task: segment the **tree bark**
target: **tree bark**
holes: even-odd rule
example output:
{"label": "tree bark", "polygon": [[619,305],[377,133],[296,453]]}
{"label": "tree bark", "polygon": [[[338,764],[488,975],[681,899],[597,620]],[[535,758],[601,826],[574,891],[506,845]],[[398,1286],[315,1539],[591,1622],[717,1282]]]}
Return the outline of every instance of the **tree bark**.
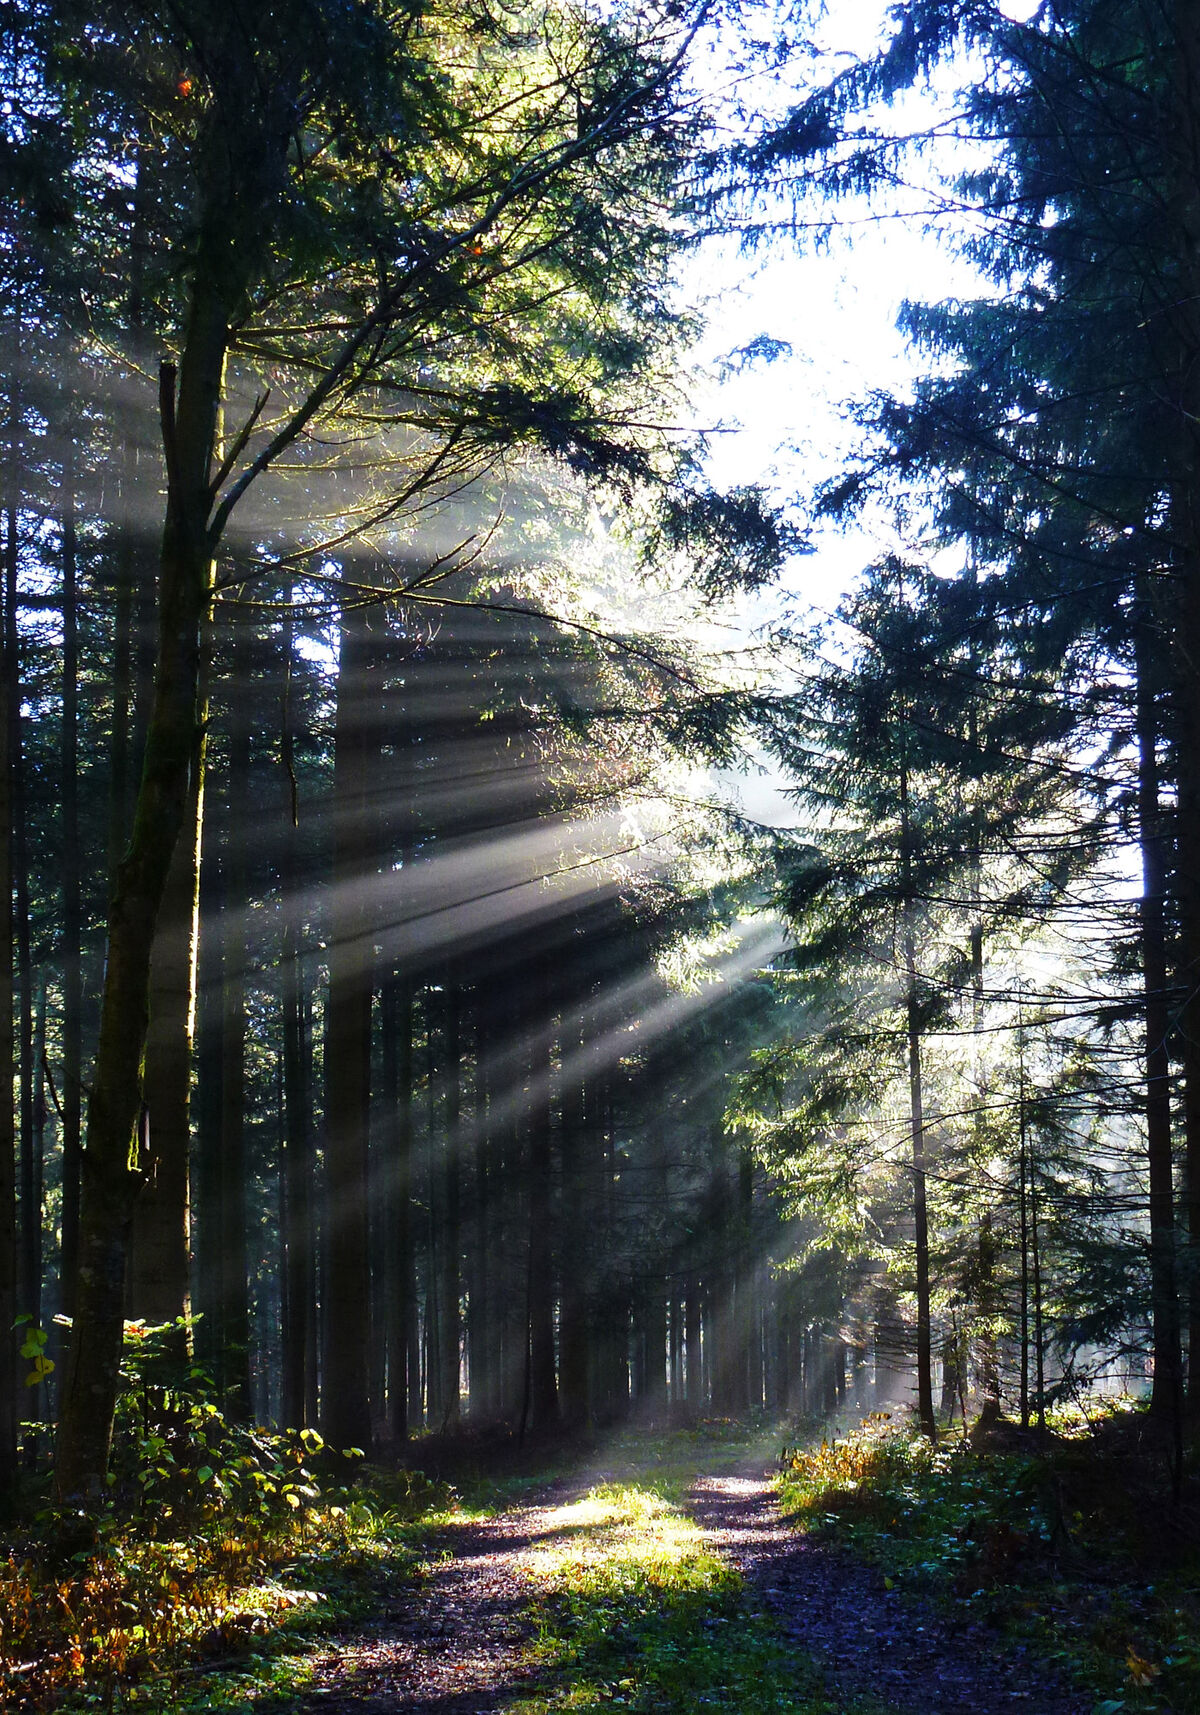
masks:
{"label": "tree bark", "polygon": [[[15,1067],[14,940],[10,796],[11,788],[8,678],[13,669],[0,627],[0,665],[3,669],[3,682],[0,686],[0,1516],[12,1515],[18,1485],[17,1432],[19,1415],[18,1340],[12,1335],[17,1308],[16,1124],[13,1097]],[[4,513],[5,559],[16,552],[17,516],[11,503]]]}
{"label": "tree bark", "polygon": [[1181,999],[1176,1021],[1181,1041],[1187,1126],[1188,1235],[1187,1268],[1190,1343],[1189,1416],[1200,1422],[1200,0],[1173,0],[1176,82],[1174,123],[1168,139],[1173,158],[1172,241],[1179,270],[1168,275],[1171,285],[1165,316],[1149,318],[1152,339],[1161,324],[1169,343],[1162,366],[1174,421],[1174,458],[1171,521],[1175,550],[1171,573],[1173,701],[1176,767],[1176,890],[1179,910]]}
{"label": "tree bark", "polygon": [[315,1260],[311,1245],[313,1174],[309,1076],[304,1029],[301,946],[300,867],[298,845],[299,801],[296,783],[291,688],[293,661],[292,628],[289,614],[282,629],[283,685],[280,758],[284,776],[284,833],[280,882],[281,941],[280,954],[280,995],[282,1058],[281,1120],[283,1199],[281,1227],[283,1320],[282,1361],[282,1408],[284,1424],[296,1428],[311,1426],[308,1409],[311,1332],[315,1317]]}
{"label": "tree bark", "polygon": [[62,870],[62,916],[60,954],[62,967],[61,1218],[60,1289],[62,1311],[72,1315],[78,1251],[79,1184],[81,1159],[83,982],[82,977],[82,894],[80,860],[78,721],[79,678],[77,540],[73,454],[69,454],[70,465],[64,475],[62,566],[62,621],[63,625],[61,767],[60,799],[63,836]]}
{"label": "tree bark", "polygon": [[230,626],[229,760],[225,803],[221,911],[217,930],[221,944],[219,1196],[219,1378],[229,1411],[247,1421],[254,1413],[250,1366],[250,1322],[247,1235],[246,1098],[246,977],[248,957],[249,880],[247,846],[250,824],[249,772],[251,757],[249,725],[241,703],[249,677],[249,664],[239,621]]}
{"label": "tree bark", "polygon": [[462,1324],[460,1304],[461,1202],[461,1154],[462,1144],[461,1107],[461,994],[456,984],[448,978],[444,990],[444,1038],[443,1069],[445,1096],[445,1122],[442,1153],[442,1187],[443,1237],[441,1249],[440,1324],[440,1359],[442,1374],[443,1429],[456,1430],[460,1415],[460,1379]]}
{"label": "tree bark", "polygon": [[588,1198],[589,1088],[583,1076],[583,1037],[577,1026],[569,1042],[564,1039],[564,1061],[575,1060],[574,1074],[564,1069],[564,1085],[560,1102],[560,1128],[563,1188],[560,1336],[560,1387],[563,1421],[568,1428],[581,1432],[590,1426],[592,1415],[590,1330],[592,1315],[592,1239],[597,1201]]}
{"label": "tree bark", "polygon": [[1172,1426],[1177,1464],[1181,1461],[1183,1407],[1181,1336],[1176,1266],[1169,1042],[1170,1028],[1165,913],[1167,848],[1159,799],[1158,724],[1152,675],[1152,645],[1148,614],[1138,618],[1136,682],[1138,751],[1138,806],[1143,878],[1141,910],[1142,967],[1145,1034],[1145,1118],[1149,1176],[1153,1359],[1155,1364],[1150,1409]]}
{"label": "tree bark", "polygon": [[202,710],[193,756],[185,824],[172,856],[151,956],[148,1025],[143,1086],[149,1150],[145,1182],[135,1208],[131,1240],[130,1312],[152,1324],[180,1323],[169,1345],[177,1359],[186,1359],[189,1343],[185,1322],[190,1312],[189,1246],[190,1242],[189,1174],[191,1154],[190,1095],[196,1027],[200,876],[204,797],[205,735]]}
{"label": "tree bark", "polygon": [[554,1247],[552,1227],[552,1182],[551,1053],[553,1040],[547,967],[539,958],[530,972],[530,1062],[528,1128],[529,1207],[528,1256],[529,1265],[528,1294],[530,1403],[533,1426],[540,1432],[556,1426],[559,1419],[554,1326]]}
{"label": "tree bark", "polygon": [[476,988],[472,1010],[475,1046],[474,1133],[468,1312],[469,1414],[474,1424],[487,1422],[494,1412],[494,1320],[491,1293],[490,1255],[492,1239],[492,1205],[493,1193],[491,1116],[489,1111],[491,1023],[485,984]]}
{"label": "tree bark", "polygon": [[369,1117],[372,973],[364,895],[367,879],[361,859],[365,833],[371,738],[366,677],[370,654],[369,610],[361,606],[343,610],[334,739],[332,897],[330,918],[329,983],[325,1022],[325,1129],[326,1219],[324,1285],[325,1312],[321,1419],[326,1439],[335,1447],[369,1449],[371,1438],[367,1341],[369,1313],[367,1152]]}
{"label": "tree bark", "polygon": [[[33,1132],[33,1024],[28,863],[23,721],[21,706],[22,655],[19,622],[19,519],[14,509],[10,514],[5,568],[4,647],[8,668],[5,687],[8,700],[9,827],[14,895],[15,987],[14,1000],[15,1046],[18,1087],[19,1181],[19,1244],[18,1309],[36,1324],[40,1321],[41,1275],[41,1207],[37,1198]],[[19,430],[15,391],[12,396],[10,430],[15,445]]]}
{"label": "tree bark", "polygon": [[[141,763],[152,673],[152,629],[147,612],[153,598],[153,564],[148,564],[137,510],[144,467],[140,419],[126,439],[120,474],[118,538],[114,566],[114,610],[108,852],[108,875],[113,879],[129,835],[134,784]],[[130,346],[137,351],[144,333],[143,265],[145,244],[144,163],[141,148],[135,142],[129,258],[129,288],[126,314]]]}
{"label": "tree bark", "polygon": [[418,1377],[409,1375],[409,1359],[415,1315],[411,1207],[413,1125],[412,1106],[413,1051],[412,1002],[411,985],[393,972],[384,983],[382,1002],[382,1093],[385,1118],[385,1278],[388,1315],[386,1331],[389,1428],[394,1441],[402,1442],[408,1434],[412,1394],[419,1395]]}
{"label": "tree bark", "polygon": [[211,502],[209,482],[223,392],[230,313],[228,240],[209,230],[202,212],[200,250],[178,383],[173,366],[165,363],[160,381],[169,496],[160,562],[156,672],[143,769],[128,849],[117,870],[109,907],[107,967],[83,1161],[76,1312],[62,1390],[55,1470],[56,1489],[61,1499],[91,1491],[102,1483],[107,1467],[119,1380],[128,1246],[134,1199],[142,1177],[138,1133],[142,1095],[141,1074],[148,1020],[151,948],[174,848],[185,822],[198,723],[201,629],[207,613],[212,579],[212,547],[206,522]]}
{"label": "tree bark", "polygon": [[900,776],[901,854],[903,877],[903,926],[906,1032],[908,1067],[910,1132],[912,1168],[917,1320],[916,1333],[918,1416],[922,1432],[934,1441],[937,1434],[932,1385],[932,1346],[928,1219],[926,1185],[925,1140],[926,1126],[922,1088],[921,1031],[911,864],[911,831],[908,768],[902,763]]}

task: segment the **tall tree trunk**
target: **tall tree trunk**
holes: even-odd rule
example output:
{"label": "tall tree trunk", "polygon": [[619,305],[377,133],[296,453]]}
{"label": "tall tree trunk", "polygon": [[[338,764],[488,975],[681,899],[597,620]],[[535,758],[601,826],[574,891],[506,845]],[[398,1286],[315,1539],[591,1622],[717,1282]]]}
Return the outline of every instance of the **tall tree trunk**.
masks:
{"label": "tall tree trunk", "polygon": [[762,1357],[760,1299],[757,1259],[754,1247],[753,1217],[754,1213],[754,1170],[753,1157],[748,1150],[741,1153],[738,1163],[738,1210],[737,1321],[739,1345],[739,1387],[744,1403],[743,1408],[754,1408],[762,1404]]}
{"label": "tall tree trunk", "polygon": [[1030,1349],[1029,1326],[1030,1316],[1029,1245],[1030,1179],[1029,1142],[1026,1095],[1024,1027],[1023,1004],[1018,1004],[1018,1146],[1019,1150],[1018,1219],[1020,1255],[1019,1272],[1019,1413],[1022,1428],[1028,1428],[1030,1420],[1030,1380],[1029,1367]]}
{"label": "tall tree trunk", "polygon": [[[319,1422],[321,1333],[322,1325],[321,1263],[323,1246],[322,1198],[318,1195],[314,1139],[310,1120],[306,1156],[308,1167],[308,1229],[307,1246],[308,1270],[312,1293],[308,1317],[305,1365],[305,1422],[313,1427]],[[314,1039],[315,983],[306,979],[305,962],[302,956],[298,962],[300,1017],[299,1049],[306,1087],[309,1092],[315,1089],[315,1056]]]}
{"label": "tall tree trunk", "polygon": [[461,1109],[461,995],[458,986],[448,978],[444,986],[445,1020],[443,1065],[445,1122],[442,1155],[442,1189],[443,1237],[441,1249],[440,1320],[440,1358],[442,1377],[443,1427],[453,1430],[458,1427],[460,1412],[461,1316],[460,1304],[461,1202],[461,1158],[462,1142]]}
{"label": "tall tree trunk", "polygon": [[411,1216],[413,1131],[412,1096],[413,1064],[413,998],[409,982],[392,972],[384,983],[381,1014],[382,1050],[381,1067],[382,1095],[385,1118],[385,1276],[388,1312],[387,1323],[388,1421],[394,1442],[405,1440],[409,1428],[412,1394],[419,1394],[416,1375],[410,1378],[409,1370],[415,1302]]}
{"label": "tall tree trunk", "polygon": [[505,1266],[497,1294],[496,1336],[497,1416],[506,1421],[515,1421],[520,1410],[528,1346],[527,1305],[528,1257],[526,1239],[528,1198],[521,1130],[523,1108],[519,1098],[525,1073],[524,1027],[528,1010],[518,1003],[508,1015],[509,1029],[493,1062],[499,1118],[492,1114],[494,1170],[491,1176],[497,1190],[496,1244],[492,1255]]}
{"label": "tall tree trunk", "polygon": [[[21,707],[22,657],[19,623],[19,523],[15,510],[10,513],[5,566],[4,647],[8,668],[6,683],[9,744],[9,820],[15,900],[15,1012],[18,1089],[20,1183],[19,1310],[36,1324],[40,1321],[42,1212],[34,1192],[37,1176],[33,1144],[33,1014],[31,945],[30,941],[28,855],[23,726]],[[18,425],[14,420],[10,428],[15,438]]]}
{"label": "tall tree trunk", "polygon": [[699,1279],[694,1275],[688,1275],[684,1307],[685,1375],[686,1400],[689,1416],[696,1416],[705,1404],[702,1344],[702,1299]]}
{"label": "tall tree trunk", "polygon": [[735,1194],[730,1178],[724,1130],[719,1123],[713,1127],[709,1142],[709,1182],[707,1227],[712,1265],[709,1280],[709,1313],[704,1339],[709,1356],[713,1408],[720,1414],[734,1414],[742,1407],[738,1389],[738,1342],[736,1334],[737,1296],[737,1236],[734,1216]]}
{"label": "tall tree trunk", "polygon": [[494,1380],[493,1318],[491,1299],[490,1253],[492,1234],[492,1200],[493,1194],[491,1117],[489,1109],[491,1018],[485,985],[475,989],[473,1012],[475,1054],[473,1188],[468,1295],[469,1415],[475,1424],[487,1421],[493,1414]]}
{"label": "tall tree trunk", "polygon": [[[34,1166],[33,1201],[40,1212],[44,1207],[44,1183],[47,1110],[46,1085],[47,995],[45,968],[39,970],[36,997],[32,1057],[33,1079],[32,1110],[32,1155]],[[27,1417],[40,1423],[47,1417],[44,1379],[35,1389],[27,1387]],[[33,1466],[37,1458],[37,1439],[32,1437],[26,1451],[27,1461]],[[44,1316],[39,1303],[38,1326],[42,1324]],[[39,1280],[39,1301],[41,1296],[41,1284]]]}
{"label": "tall tree trunk", "polygon": [[592,1417],[590,1332],[592,1283],[592,1232],[598,1200],[588,1198],[589,1106],[590,1089],[583,1075],[583,1034],[577,1026],[569,1040],[564,1037],[564,1075],[560,1106],[560,1130],[562,1165],[562,1240],[560,1334],[560,1386],[563,1420],[567,1427],[577,1431],[588,1429]]}
{"label": "tall tree trunk", "polygon": [[55,1480],[61,1498],[99,1487],[106,1473],[119,1380],[128,1242],[135,1194],[141,1180],[138,1141],[142,1065],[148,1018],[151,948],[171,859],[186,817],[197,730],[201,632],[213,577],[208,526],[210,472],[224,383],[229,307],[200,262],[176,393],[174,366],[164,364],[161,389],[168,476],[168,506],[160,566],[158,643],[154,694],[131,840],[116,875],[109,908],[107,967],[83,1163],[78,1298],[61,1397]]}
{"label": "tall tree trunk", "polygon": [[202,837],[197,1013],[196,1091],[195,1096],[196,1147],[192,1183],[194,1223],[194,1273],[192,1281],[192,1302],[196,1356],[201,1365],[219,1385],[222,1272],[221,1249],[221,1013],[223,858],[220,846],[219,816],[211,814],[205,819]]}
{"label": "tall tree trunk", "polygon": [[920,1001],[916,956],[912,870],[912,835],[907,764],[902,764],[900,782],[901,831],[901,858],[903,869],[903,928],[910,1129],[912,1167],[917,1316],[916,1339],[918,1416],[922,1432],[934,1441],[937,1432],[932,1385],[932,1351],[929,1238],[926,1185],[925,1139],[926,1126],[922,1082]]}
{"label": "tall tree trunk", "polygon": [[441,1301],[443,1284],[442,1247],[444,1239],[443,1178],[439,1156],[437,1018],[441,993],[426,981],[422,993],[423,1049],[425,1100],[422,1159],[426,1214],[425,1222],[423,1352],[425,1420],[431,1427],[441,1427],[444,1409],[444,1370],[441,1358]]}
{"label": "tall tree trunk", "polygon": [[1046,1402],[1044,1300],[1041,1261],[1040,1218],[1037,1160],[1031,1156],[1028,1190],[1028,1211],[1033,1320],[1037,1417],[1039,1428],[1045,1429]]}
{"label": "tall tree trunk", "polygon": [[[8,681],[14,669],[5,644],[6,628],[0,628],[0,664],[3,668],[3,682],[0,686],[0,1516],[10,1516],[15,1502],[18,1479],[17,1447],[18,1405],[17,1341],[13,1333],[17,1309],[16,1112],[14,1102],[15,1050],[13,881],[11,831],[11,779]],[[11,502],[4,512],[5,558],[16,554],[17,515]]]}
{"label": "tall tree trunk", "polygon": [[230,330],[269,245],[275,205],[286,182],[287,153],[292,146],[295,92],[281,81],[264,91],[250,43],[231,33],[231,50],[218,56],[195,146],[196,196],[180,364],[163,361],[158,392],[168,500],[160,552],[154,685],[129,846],[115,873],[109,906],[106,972],[83,1163],[76,1312],[61,1394],[54,1484],[60,1499],[100,1488],[106,1475],[119,1382],[129,1238],[134,1200],[143,1176],[138,1134],[153,940],[174,849],[186,821],[199,715],[201,635],[208,618],[219,529],[214,513],[214,456],[218,455]]}
{"label": "tall tree trunk", "polygon": [[329,983],[325,1022],[325,1143],[326,1199],[322,1421],[326,1438],[337,1448],[370,1448],[371,1431],[367,1347],[369,1308],[367,1174],[370,1073],[372,977],[364,894],[368,879],[362,863],[370,766],[369,749],[378,750],[376,723],[370,721],[367,671],[370,659],[369,611],[360,605],[343,610],[334,739],[332,900],[330,918]]}
{"label": "tall tree trunk", "polygon": [[1167,349],[1155,351],[1168,382],[1168,402],[1175,422],[1171,524],[1175,548],[1169,578],[1176,769],[1176,888],[1180,925],[1180,1004],[1177,1017],[1184,1071],[1187,1130],[1189,1340],[1190,1347],[1189,1414],[1200,1422],[1200,0],[1174,0],[1171,8],[1176,74],[1173,122],[1165,139],[1171,150],[1174,182],[1169,231],[1179,269],[1168,276],[1171,286],[1165,316],[1149,318],[1151,337],[1166,337]]}
{"label": "tall tree trunk", "polygon": [[1142,968],[1146,1041],[1145,1115],[1149,1177],[1151,1268],[1154,1374],[1150,1409],[1172,1427],[1177,1469],[1182,1463],[1183,1402],[1181,1336],[1176,1266],[1170,1076],[1168,1036],[1170,1030],[1165,915],[1167,847],[1159,798],[1158,722],[1152,674],[1152,640],[1147,613],[1140,614],[1137,623],[1137,665],[1138,801],[1143,880],[1141,911]]}
{"label": "tall tree trunk", "polygon": [[556,1426],[559,1417],[555,1351],[554,1310],[554,1258],[552,1178],[551,1059],[553,1039],[548,974],[544,960],[536,960],[530,972],[530,1067],[528,1128],[529,1206],[528,1260],[529,1264],[528,1291],[530,1405],[533,1426],[540,1431]]}
{"label": "tall tree trunk", "polygon": [[204,800],[205,734],[203,711],[195,742],[185,823],[171,859],[150,965],[149,1012],[143,1086],[149,1149],[145,1180],[134,1213],[131,1241],[130,1313],[153,1324],[179,1323],[170,1344],[175,1357],[184,1361],[190,1344],[185,1323],[190,1311],[189,1249],[190,1241],[189,1179],[191,1154],[190,1095],[196,1030],[200,876]]}
{"label": "tall tree trunk", "polygon": [[[316,1298],[312,1236],[313,1169],[309,1098],[310,1081],[304,1022],[303,971],[293,923],[285,922],[281,977],[284,1217],[282,1235],[285,1316],[284,1320],[282,1389],[284,1422],[293,1427],[311,1426],[309,1371]],[[296,902],[285,898],[285,912],[292,913]]]}
{"label": "tall tree trunk", "polygon": [[[135,783],[141,765],[153,667],[153,630],[150,618],[153,602],[153,559],[147,553],[141,522],[142,486],[146,474],[140,420],[125,438],[119,478],[119,517],[114,569],[114,609],[108,853],[108,877],[114,877],[129,835]],[[126,309],[129,349],[138,354],[144,332],[145,310],[144,286],[145,226],[145,162],[140,142],[134,139],[129,246],[129,287]],[[131,406],[126,398],[118,423],[122,425]]]}
{"label": "tall tree trunk", "polygon": [[[968,865],[971,913],[969,936],[972,1036],[972,1124],[976,1148],[982,1160],[988,1102],[982,1050],[984,1018],[984,932],[982,906],[982,856],[981,818],[978,803],[971,808]],[[996,1327],[1000,1305],[998,1274],[999,1250],[991,1207],[985,1207],[979,1219],[975,1254],[978,1369],[984,1417],[995,1418],[1001,1414],[1000,1361]],[[968,715],[968,752],[973,759],[979,757],[980,739],[976,699],[972,695]],[[978,669],[973,632],[969,656],[972,674]],[[973,551],[968,572],[973,586],[977,580]]]}
{"label": "tall tree trunk", "polygon": [[249,678],[249,660],[239,620],[230,627],[229,747],[222,868],[222,902],[218,931],[221,940],[220,1207],[219,1374],[230,1411],[247,1420],[253,1415],[250,1361],[250,1325],[247,1233],[246,1096],[246,984],[249,919],[248,843],[250,824],[249,775],[251,756],[249,725],[241,704]]}
{"label": "tall tree trunk", "polygon": [[293,662],[292,622],[288,612],[282,631],[283,679],[281,734],[285,827],[280,878],[281,944],[280,1000],[282,1052],[282,1172],[283,1188],[281,1234],[283,1295],[282,1406],[284,1424],[296,1428],[308,1426],[310,1330],[315,1318],[314,1256],[311,1245],[313,1175],[309,1072],[305,1041],[301,947],[300,865],[298,848],[299,798],[295,766],[291,686]]}
{"label": "tall tree trunk", "polygon": [[62,702],[60,799],[63,845],[61,866],[62,904],[60,951],[62,969],[61,1218],[60,1291],[62,1311],[72,1315],[78,1252],[79,1185],[81,1160],[83,975],[82,970],[82,892],[80,859],[78,714],[79,670],[77,534],[73,453],[68,453],[64,481],[62,561]]}

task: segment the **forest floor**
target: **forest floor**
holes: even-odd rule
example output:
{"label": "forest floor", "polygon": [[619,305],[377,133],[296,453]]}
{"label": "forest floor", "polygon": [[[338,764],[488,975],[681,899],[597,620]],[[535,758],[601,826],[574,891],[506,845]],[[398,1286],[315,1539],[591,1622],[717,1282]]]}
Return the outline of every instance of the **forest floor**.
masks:
{"label": "forest floor", "polygon": [[[1195,1575],[1198,1510],[1177,1509],[1178,1554],[1167,1539],[1154,1460],[1136,1454],[1137,1419],[1129,1415],[1115,1440],[1053,1435],[1033,1449],[981,1454],[960,1438],[936,1448],[884,1418],[781,1459],[780,1430],[718,1422],[666,1433],[628,1431],[606,1446],[551,1468],[528,1448],[519,1474],[464,1468],[471,1449],[424,1443],[412,1450],[430,1474],[371,1471],[345,1495],[316,1502],[311,1525],[254,1561],[258,1571],[201,1611],[188,1641],[179,1622],[169,1651],[146,1640],[140,1657],[103,1679],[85,1665],[81,1684],[3,1707],[187,1715],[594,1715],[617,1709],[643,1715],[1012,1715],[1200,1715],[1200,1582]],[[150,1574],[175,1589],[164,1562],[152,1561]]]}
{"label": "forest floor", "polygon": [[738,1715],[959,1715],[1089,1715],[1097,1699],[1067,1689],[1023,1643],[1002,1642],[983,1622],[968,1626],[927,1599],[897,1592],[892,1579],[783,1517],[773,1483],[779,1447],[750,1449],[741,1436],[690,1446],[679,1436],[614,1447],[610,1459],[550,1484],[518,1506],[442,1525],[430,1541],[422,1592],[320,1651],[304,1694],[257,1704],[262,1711],[336,1715],[550,1715],[555,1712],[723,1710]]}

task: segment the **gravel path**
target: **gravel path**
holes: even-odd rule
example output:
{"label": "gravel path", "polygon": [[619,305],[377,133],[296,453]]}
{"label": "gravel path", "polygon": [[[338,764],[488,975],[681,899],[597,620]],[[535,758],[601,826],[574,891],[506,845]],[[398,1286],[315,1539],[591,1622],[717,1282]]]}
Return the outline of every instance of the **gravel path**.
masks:
{"label": "gravel path", "polygon": [[[898,1715],[1086,1715],[1093,1703],[1054,1683],[1020,1646],[1002,1647],[983,1627],[955,1624],[927,1604],[885,1589],[882,1576],[827,1545],[806,1539],[780,1519],[766,1475],[758,1472],[704,1478],[694,1486],[687,1508],[714,1547],[738,1567],[787,1635],[824,1669],[828,1683],[848,1698],[874,1698]],[[589,1477],[548,1487],[535,1502],[486,1521],[447,1527],[430,1543],[430,1574],[418,1593],[407,1588],[360,1633],[316,1657],[314,1683],[291,1709],[309,1715],[495,1715],[535,1688],[536,1673],[524,1660],[529,1558],[562,1531],[556,1510],[587,1492]]]}
{"label": "gravel path", "polygon": [[702,1479],[694,1488],[688,1509],[715,1547],[741,1570],[784,1631],[826,1671],[827,1683],[849,1696],[871,1696],[897,1711],[934,1715],[1087,1715],[1094,1701],[1055,1683],[1021,1645],[1003,1645],[983,1626],[957,1623],[938,1613],[931,1605],[887,1589],[880,1574],[835,1549],[802,1536],[780,1519],[767,1478],[759,1473]]}

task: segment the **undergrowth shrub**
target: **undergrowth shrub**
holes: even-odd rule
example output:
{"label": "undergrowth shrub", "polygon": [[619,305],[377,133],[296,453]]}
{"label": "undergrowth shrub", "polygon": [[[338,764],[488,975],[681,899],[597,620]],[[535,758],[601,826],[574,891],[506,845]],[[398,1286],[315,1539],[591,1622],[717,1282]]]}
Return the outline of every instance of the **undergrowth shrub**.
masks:
{"label": "undergrowth shrub", "polygon": [[185,1662],[233,1653],[286,1629],[294,1633],[319,1622],[330,1605],[329,1580],[320,1573],[353,1560],[387,1557],[393,1574],[416,1560],[403,1529],[442,1496],[416,1473],[395,1478],[379,1495],[352,1494],[344,1489],[345,1459],[330,1462],[321,1437],[312,1430],[276,1432],[231,1419],[204,1372],[174,1355],[176,1330],[129,1325],[109,1488],[102,1507],[46,1506],[0,1559],[0,1708],[52,1709],[73,1692],[100,1692],[111,1702],[116,1687],[152,1672],[161,1677]]}
{"label": "undergrowth shrub", "polygon": [[1117,1401],[1090,1417],[1055,1414],[1048,1434],[1030,1434],[1008,1424],[1001,1448],[950,1442],[937,1447],[877,1413],[851,1434],[811,1449],[786,1450],[779,1485],[781,1506],[810,1529],[846,1543],[883,1572],[888,1588],[917,1587],[1034,1646],[1039,1657],[1089,1688],[1097,1715],[1122,1715],[1168,1708],[1182,1715],[1200,1715],[1199,1481],[1173,1501],[1152,1425],[1133,1402]]}
{"label": "undergrowth shrub", "polygon": [[960,1440],[935,1447],[924,1437],[895,1424],[887,1413],[872,1414],[851,1434],[815,1448],[786,1451],[779,1487],[783,1509],[811,1526],[843,1534],[873,1558],[886,1559],[893,1568],[922,1576],[928,1581],[955,1579],[959,1586],[993,1584],[1053,1547],[1061,1528],[1054,1491],[1037,1461],[1018,1455],[980,1455]]}

